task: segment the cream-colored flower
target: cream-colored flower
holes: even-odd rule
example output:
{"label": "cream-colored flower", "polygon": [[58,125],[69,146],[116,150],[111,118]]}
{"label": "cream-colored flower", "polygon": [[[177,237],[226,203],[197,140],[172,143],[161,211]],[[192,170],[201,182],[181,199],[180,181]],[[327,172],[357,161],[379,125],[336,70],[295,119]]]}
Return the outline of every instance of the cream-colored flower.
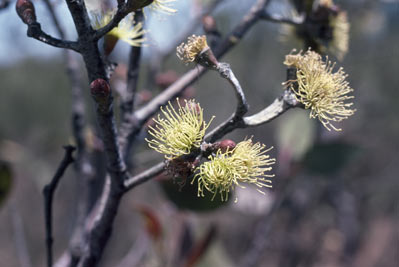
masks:
{"label": "cream-colored flower", "polygon": [[198,55],[202,52],[208,49],[209,49],[209,47],[206,40],[206,35],[200,36],[193,35],[189,37],[188,38],[187,44],[183,43],[177,47],[177,55],[179,59],[186,63],[189,63],[195,61]]}
{"label": "cream-colored flower", "polygon": [[155,127],[150,127],[149,134],[155,138],[151,140],[146,139],[150,147],[160,153],[164,154],[166,159],[173,159],[183,155],[187,155],[194,149],[200,147],[206,130],[209,126],[212,120],[208,123],[205,122],[203,118],[203,110],[195,100],[185,100],[186,105],[183,108],[177,100],[178,108],[177,112],[169,101],[169,105],[164,108],[161,107],[162,117],[159,114],[157,119],[154,119]]}
{"label": "cream-colored flower", "polygon": [[271,180],[264,178],[275,176],[267,173],[273,168],[269,166],[275,163],[275,159],[271,158],[266,153],[273,148],[265,149],[265,145],[258,143],[254,143],[249,139],[238,143],[234,149],[223,152],[219,149],[215,156],[210,156],[208,161],[204,163],[197,168],[198,173],[195,176],[192,183],[197,179],[198,185],[198,196],[204,196],[205,189],[213,194],[212,200],[219,193],[222,201],[227,201],[229,192],[237,186],[244,188],[243,183],[256,185],[258,192],[264,193],[260,188],[267,187],[271,187]]}
{"label": "cream-colored flower", "polygon": [[317,118],[321,121],[325,128],[329,130],[331,128],[337,131],[342,130],[333,126],[332,122],[339,122],[354,114],[355,110],[349,108],[354,104],[346,101],[355,97],[347,95],[353,91],[346,79],[347,76],[341,67],[335,73],[333,70],[335,65],[330,61],[324,62],[319,54],[309,50],[302,55],[302,53],[287,55],[284,64],[290,67],[294,67],[298,70],[296,74],[297,78],[295,81],[288,81],[286,84],[295,94],[297,100],[303,104],[305,108],[311,110],[310,115],[311,118]]}
{"label": "cream-colored flower", "polygon": [[[146,31],[143,29],[143,25],[141,22],[134,25],[134,18],[133,14],[130,14],[121,21],[118,26],[112,29],[107,35],[112,36],[127,43],[132,46],[142,46],[145,41],[144,35]],[[92,21],[92,27],[95,29],[99,29],[103,27],[109,23],[116,12],[111,11],[106,13],[103,12],[99,13],[91,13]]]}
{"label": "cream-colored flower", "polygon": [[[240,174],[240,182],[256,185],[258,188],[267,187],[271,187],[271,180],[263,178],[266,177],[274,177],[274,175],[269,174],[265,173],[272,170],[272,167],[267,167],[275,163],[275,159],[270,157],[267,153],[273,148],[271,147],[267,149],[265,145],[258,142],[253,144],[252,139],[248,139],[241,142],[237,144],[233,151],[232,157],[235,162],[239,163],[238,171]],[[256,189],[262,193],[264,192],[258,189]]]}
{"label": "cream-colored flower", "polygon": [[197,169],[198,172],[195,176],[191,183],[193,184],[195,180],[197,180],[198,186],[198,197],[205,197],[204,192],[207,191],[213,193],[212,200],[216,197],[217,194],[220,194],[222,201],[227,201],[229,194],[230,190],[235,188],[240,178],[240,174],[236,165],[236,162],[232,160],[231,156],[231,152],[222,153],[221,150],[218,150],[215,156],[209,156],[209,161],[202,163]]}

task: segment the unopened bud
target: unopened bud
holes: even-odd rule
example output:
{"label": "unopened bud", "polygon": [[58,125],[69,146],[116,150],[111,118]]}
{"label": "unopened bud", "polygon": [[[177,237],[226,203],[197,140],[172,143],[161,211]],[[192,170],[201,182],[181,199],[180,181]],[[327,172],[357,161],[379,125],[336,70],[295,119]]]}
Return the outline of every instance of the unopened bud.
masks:
{"label": "unopened bud", "polygon": [[109,96],[111,90],[108,82],[103,79],[99,78],[95,80],[90,84],[91,94],[95,97],[100,97],[104,98]]}
{"label": "unopened bud", "polygon": [[24,23],[28,25],[30,25],[36,22],[36,17],[35,10],[34,6],[32,2],[28,0],[17,0],[16,5],[16,11],[19,16]]}
{"label": "unopened bud", "polygon": [[235,142],[229,139],[226,139],[219,142],[215,143],[216,148],[222,150],[220,151],[225,152],[229,150],[231,150],[230,151],[235,148],[236,144]]}

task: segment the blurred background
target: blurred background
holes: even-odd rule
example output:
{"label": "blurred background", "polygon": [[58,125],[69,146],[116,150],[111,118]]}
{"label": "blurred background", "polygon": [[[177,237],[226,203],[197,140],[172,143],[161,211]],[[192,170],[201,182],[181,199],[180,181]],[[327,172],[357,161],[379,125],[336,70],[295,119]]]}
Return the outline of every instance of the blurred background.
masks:
{"label": "blurred background", "polygon": [[[100,266],[298,266],[394,267],[399,265],[399,141],[399,62],[399,2],[394,0],[350,0],[335,2],[347,12],[350,25],[349,53],[336,65],[344,67],[355,96],[354,105],[357,111],[352,117],[337,125],[342,132],[328,132],[315,120],[309,118],[309,111],[297,109],[290,110],[271,123],[255,128],[237,130],[225,137],[238,142],[247,137],[274,147],[270,154],[278,160],[274,167],[274,188],[261,195],[254,188],[237,189],[231,199],[238,197],[238,202],[219,203],[197,198],[195,185],[187,183],[180,193],[178,184],[164,182],[164,177],[158,177],[134,189],[124,197],[115,225],[114,231]],[[11,1],[10,6],[0,10],[0,165],[0,261],[2,266],[13,267],[45,266],[44,226],[42,188],[50,180],[63,156],[62,145],[73,144],[71,125],[71,92],[63,61],[62,51],[26,37],[26,26],[18,18],[14,8],[15,2]],[[221,60],[230,64],[247,95],[251,114],[262,109],[283,93],[281,84],[286,79],[286,68],[282,63],[293,48],[302,49],[288,40],[283,41],[281,25],[261,20],[249,32],[241,42]],[[203,28],[190,26],[191,19],[204,1],[178,1],[173,5],[178,11],[174,16],[146,13],[149,44],[144,48],[139,89],[144,100],[162,91],[162,81],[181,75],[193,67],[182,64],[174,54],[174,45],[182,33],[191,27],[200,35]],[[229,85],[215,73],[208,72],[187,90],[185,97],[193,97],[203,106],[206,119],[216,115],[211,128],[224,120],[234,111],[235,97]],[[79,179],[70,166],[57,191],[54,206],[55,257],[59,257],[68,245],[77,212],[77,194]],[[212,13],[222,37],[230,32],[255,1],[226,0]],[[161,161],[163,157],[147,147],[144,130],[132,156],[135,173]],[[129,47],[120,41],[109,59],[118,63],[113,82],[115,87],[126,69]],[[86,104],[87,139],[97,140],[93,105],[88,92],[87,80],[83,80]],[[76,38],[71,20],[63,1],[53,1],[70,39]],[[57,35],[42,1],[36,0],[35,5],[39,22],[47,32]],[[273,0],[270,8],[274,13],[289,15],[286,1]],[[155,64],[159,72],[156,82],[148,78]],[[156,61],[160,55],[165,56],[162,62]]]}

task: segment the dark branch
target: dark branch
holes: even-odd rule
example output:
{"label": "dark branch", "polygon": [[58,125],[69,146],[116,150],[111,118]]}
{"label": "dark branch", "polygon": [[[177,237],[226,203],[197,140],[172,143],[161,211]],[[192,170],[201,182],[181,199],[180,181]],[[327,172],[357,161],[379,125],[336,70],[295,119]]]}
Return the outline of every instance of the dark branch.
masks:
{"label": "dark branch", "polygon": [[60,48],[70,49],[79,52],[79,46],[77,42],[69,41],[67,41],[55,38],[47,34],[41,30],[41,27],[39,23],[33,23],[29,25],[28,24],[28,28],[27,35],[49,45]]}
{"label": "dark branch", "polygon": [[128,190],[150,179],[159,174],[164,170],[165,164],[164,162],[161,162],[146,170],[139,174],[132,177],[128,179],[124,182],[125,189]]}
{"label": "dark branch", "polygon": [[[139,77],[140,67],[141,51],[141,47],[132,46],[130,51],[129,64],[127,75],[127,83],[126,90],[122,97],[121,110],[122,122],[120,128],[119,141],[123,154],[124,159],[127,159],[128,152],[130,151],[131,141],[126,135],[129,132],[123,128],[127,127],[128,129],[130,122],[130,118],[133,112],[137,90]],[[144,18],[143,13],[139,11],[135,13],[135,25],[143,22]]]}
{"label": "dark branch", "polygon": [[53,242],[52,231],[52,211],[53,197],[58,184],[67,168],[74,160],[72,155],[76,147],[70,146],[65,146],[65,155],[58,168],[50,183],[44,187],[43,192],[44,197],[45,219],[46,237],[47,259],[47,263],[48,267],[52,266],[53,259],[52,246]]}

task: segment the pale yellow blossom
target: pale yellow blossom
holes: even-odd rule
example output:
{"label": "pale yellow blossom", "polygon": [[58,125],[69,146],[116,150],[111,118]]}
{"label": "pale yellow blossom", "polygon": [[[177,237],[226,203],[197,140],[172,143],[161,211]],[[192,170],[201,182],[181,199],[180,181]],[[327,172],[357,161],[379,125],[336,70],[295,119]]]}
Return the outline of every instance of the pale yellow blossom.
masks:
{"label": "pale yellow blossom", "polygon": [[219,193],[222,201],[227,201],[230,191],[235,189],[236,186],[244,188],[243,184],[254,184],[259,192],[264,193],[261,189],[265,187],[271,187],[271,180],[265,178],[275,176],[268,173],[273,168],[269,166],[275,163],[275,159],[271,158],[267,153],[273,148],[266,149],[265,145],[258,143],[254,143],[249,139],[238,143],[234,149],[223,152],[219,149],[215,155],[209,156],[209,160],[201,165],[197,168],[198,173],[195,176],[192,183],[197,179],[198,187],[198,196],[204,196],[205,189],[213,194],[212,200]]}
{"label": "pale yellow blossom", "polygon": [[188,38],[187,44],[183,43],[177,47],[177,55],[179,59],[186,63],[189,63],[195,61],[195,60],[200,53],[208,49],[209,49],[206,39],[206,35],[200,36],[193,35],[189,37]]}
{"label": "pale yellow blossom", "polygon": [[303,104],[306,109],[310,109],[310,117],[319,119],[327,130],[332,129],[338,131],[342,130],[333,126],[332,122],[339,122],[354,114],[355,110],[350,108],[354,103],[346,101],[355,98],[349,94],[354,91],[349,85],[348,81],[346,81],[347,76],[341,67],[334,73],[334,64],[330,61],[324,62],[319,54],[309,50],[302,55],[302,53],[287,55],[284,64],[297,69],[296,75],[297,79],[293,81],[288,81],[286,84],[295,94],[297,100]]}
{"label": "pale yellow blossom", "polygon": [[153,119],[155,123],[155,127],[150,127],[149,134],[155,138],[150,140],[146,139],[150,147],[160,153],[164,154],[166,159],[173,159],[183,155],[189,154],[194,149],[200,147],[206,130],[209,126],[212,120],[208,123],[205,122],[203,118],[203,110],[195,100],[185,100],[185,105],[183,108],[177,100],[178,108],[177,112],[169,101],[168,105],[160,109],[163,116],[158,115],[157,119]]}

